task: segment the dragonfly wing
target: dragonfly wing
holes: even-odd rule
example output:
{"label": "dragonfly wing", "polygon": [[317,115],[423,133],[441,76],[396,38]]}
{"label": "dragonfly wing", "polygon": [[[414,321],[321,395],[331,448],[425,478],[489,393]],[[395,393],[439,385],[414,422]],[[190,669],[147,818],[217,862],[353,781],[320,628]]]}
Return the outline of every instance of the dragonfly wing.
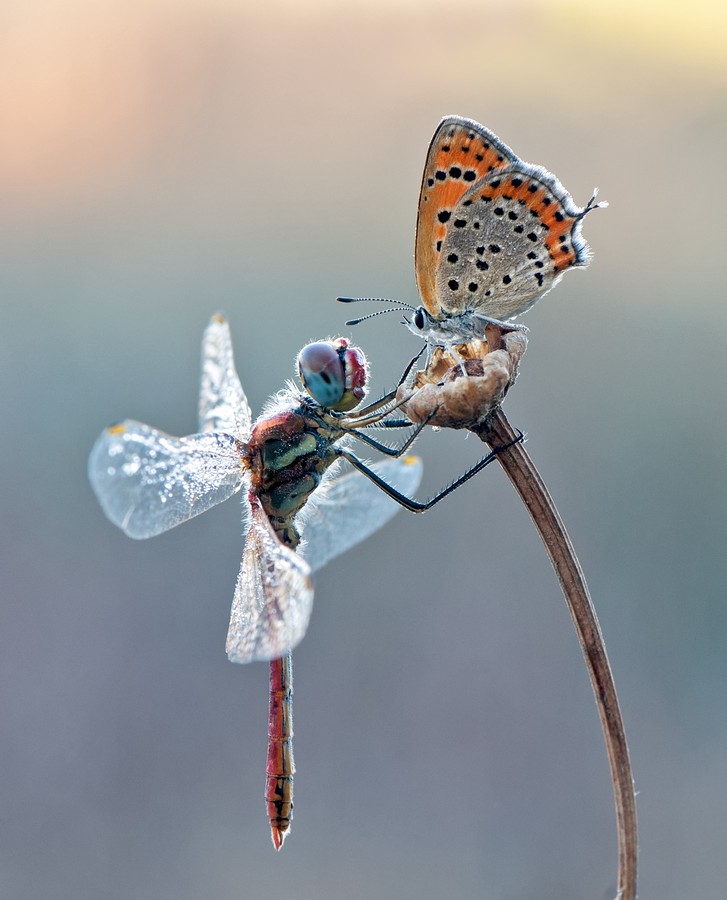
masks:
{"label": "dragonfly wing", "polygon": [[92,487],[107,517],[133,539],[147,538],[163,532],[203,512],[230,497],[240,489],[245,474],[238,440],[225,433],[199,434],[181,438],[173,437],[132,419],[105,429],[96,442],[89,458],[88,472]]}
{"label": "dragonfly wing", "polygon": [[229,325],[223,315],[215,314],[204,332],[202,347],[202,372],[199,405],[199,432],[223,432],[248,441],[252,425],[251,412],[235,368]]}
{"label": "dragonfly wing", "polygon": [[297,645],[306,632],[311,613],[314,593],[310,567],[299,555],[279,540],[258,500],[252,496],[249,501],[249,528],[233,601],[226,646],[229,661],[240,663],[281,658]]}
{"label": "dragonfly wing", "polygon": [[[358,472],[351,471],[332,478],[313,495],[306,507],[301,528],[305,539],[300,553],[310,564],[312,571],[318,570],[330,560],[362,541],[391,519],[401,507],[374,483]],[[384,460],[370,466],[377,474],[402,493],[410,497],[420,484],[423,472],[422,462],[418,457],[408,456],[400,459]]]}

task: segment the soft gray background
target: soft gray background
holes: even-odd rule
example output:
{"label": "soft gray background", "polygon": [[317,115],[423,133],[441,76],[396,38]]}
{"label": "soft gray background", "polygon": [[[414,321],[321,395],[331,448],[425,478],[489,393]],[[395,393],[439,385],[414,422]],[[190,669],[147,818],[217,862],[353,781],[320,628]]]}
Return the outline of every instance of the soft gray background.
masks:
{"label": "soft gray background", "polygon": [[[507,408],[557,501],[584,565],[606,637],[627,726],[639,793],[641,898],[723,898],[727,881],[725,665],[724,166],[727,123],[724,13],[716,2],[663,3],[363,4],[273,4],[267,14],[244,2],[53,3],[48,0],[0,9],[0,214],[2,218],[0,642],[0,897],[15,900],[258,898],[466,897],[606,900],[615,885],[616,841],[607,764],[594,703],[567,611],[534,530],[502,473],[494,467],[424,518],[401,513],[391,525],[320,573],[311,629],[296,655],[296,819],[282,854],[273,853],[263,807],[267,667],[229,665],[222,649],[241,548],[236,500],[152,542],[133,543],[105,521],[86,482],[86,455],[103,425],[128,415],[180,434],[195,428],[199,341],[208,316],[220,307],[230,315],[240,373],[254,410],[290,376],[297,349],[309,340],[347,331],[336,294],[386,295],[415,302],[412,256],[416,198],[427,144],[441,115],[456,112],[487,123],[526,159],[552,168],[581,204],[597,183],[611,208],[590,215],[584,229],[596,257],[527,315],[531,344]],[[391,315],[354,330],[373,363],[375,389],[388,388],[419,343]],[[427,463],[424,496],[460,472],[481,450],[463,435],[431,434],[419,445]]]}

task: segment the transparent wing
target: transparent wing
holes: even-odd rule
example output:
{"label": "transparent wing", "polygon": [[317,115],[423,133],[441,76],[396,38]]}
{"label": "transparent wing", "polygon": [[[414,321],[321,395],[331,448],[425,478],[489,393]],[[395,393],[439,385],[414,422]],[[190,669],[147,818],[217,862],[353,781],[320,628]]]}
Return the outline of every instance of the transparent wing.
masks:
{"label": "transparent wing", "polygon": [[[301,528],[305,541],[299,554],[310,563],[312,571],[316,571],[333,558],[361,542],[391,519],[401,507],[372,482],[359,472],[350,471],[332,478],[309,499]],[[411,496],[419,486],[423,472],[422,462],[418,457],[408,456],[400,459],[384,460],[370,466],[374,471],[402,493]]]}
{"label": "transparent wing", "polygon": [[165,531],[201,513],[230,497],[240,489],[244,475],[239,443],[233,436],[221,433],[199,434],[181,438],[173,437],[139,422],[128,420],[105,429],[96,442],[89,458],[88,471],[90,482],[102,508],[109,519],[129,536],[136,539],[147,538]]}
{"label": "transparent wing", "polygon": [[252,422],[250,409],[235,368],[229,326],[225,318],[217,313],[211,320],[204,333],[202,347],[202,369],[199,408],[199,432],[224,432],[245,441],[249,438]]}
{"label": "transparent wing", "polygon": [[310,567],[301,557],[279,540],[258,500],[254,496],[248,500],[249,510],[249,528],[233,601],[226,646],[229,661],[241,663],[282,657],[298,644],[306,632],[312,608],[314,593]]}

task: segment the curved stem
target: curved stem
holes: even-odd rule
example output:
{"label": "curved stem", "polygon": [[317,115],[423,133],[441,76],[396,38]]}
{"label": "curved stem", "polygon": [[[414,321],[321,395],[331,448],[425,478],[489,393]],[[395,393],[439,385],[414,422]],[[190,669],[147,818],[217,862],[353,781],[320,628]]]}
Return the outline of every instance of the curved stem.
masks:
{"label": "curved stem", "polygon": [[615,687],[602,635],[583,572],[563,523],[546,487],[522,443],[515,442],[516,434],[500,408],[484,425],[471,430],[493,448],[510,443],[508,448],[496,454],[498,459],[529,512],[545,546],[562,588],[584,656],[595,697],[603,731],[610,765],[617,821],[619,868],[617,900],[635,900],[637,877],[637,822],[633,779],[624,727]]}

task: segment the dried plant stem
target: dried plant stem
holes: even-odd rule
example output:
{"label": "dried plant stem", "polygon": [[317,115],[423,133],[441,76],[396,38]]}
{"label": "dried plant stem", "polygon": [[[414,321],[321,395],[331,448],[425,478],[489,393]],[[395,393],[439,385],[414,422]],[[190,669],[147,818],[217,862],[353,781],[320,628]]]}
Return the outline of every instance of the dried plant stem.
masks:
{"label": "dried plant stem", "polygon": [[[637,826],[635,798],[632,773],[623,723],[614,683],[602,635],[583,572],[563,523],[545,485],[523,445],[516,442],[497,457],[529,512],[545,546],[561,585],[582,649],[595,696],[603,731],[610,765],[617,820],[619,867],[617,900],[635,900],[637,877]],[[514,440],[516,434],[499,408],[484,425],[472,429],[481,439],[492,446],[501,446]]]}

